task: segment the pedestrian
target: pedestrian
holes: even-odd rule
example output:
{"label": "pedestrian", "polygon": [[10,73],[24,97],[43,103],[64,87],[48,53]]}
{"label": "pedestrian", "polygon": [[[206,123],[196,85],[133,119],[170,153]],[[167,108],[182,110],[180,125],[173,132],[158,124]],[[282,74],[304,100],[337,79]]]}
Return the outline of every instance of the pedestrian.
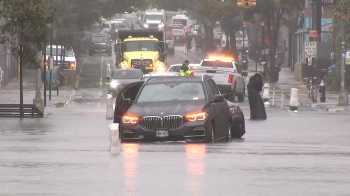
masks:
{"label": "pedestrian", "polygon": [[251,77],[250,76],[249,82],[247,86],[248,90],[248,97],[250,108],[251,113],[250,114],[250,119],[253,120],[265,120],[267,119],[265,107],[262,99],[260,95],[261,90],[262,92],[263,85],[262,72],[258,72],[260,73],[257,73]]}
{"label": "pedestrian", "polygon": [[187,60],[185,60],[180,69],[180,73],[179,71],[180,76],[192,76],[193,74],[192,70],[189,68],[189,61]]}

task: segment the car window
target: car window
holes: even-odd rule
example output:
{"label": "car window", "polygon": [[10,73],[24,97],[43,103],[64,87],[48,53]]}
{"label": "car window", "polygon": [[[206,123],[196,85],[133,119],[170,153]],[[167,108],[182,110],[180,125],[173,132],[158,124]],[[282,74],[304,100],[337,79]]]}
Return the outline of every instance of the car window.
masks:
{"label": "car window", "polygon": [[128,41],[123,43],[124,51],[124,52],[141,51],[158,51],[158,45],[156,41]]}
{"label": "car window", "polygon": [[181,66],[172,66],[169,70],[169,71],[176,72],[180,72]]}
{"label": "car window", "polygon": [[178,83],[165,83],[149,84],[144,87],[141,92],[138,98],[137,103],[153,102],[161,102],[182,101],[193,101],[204,100],[205,98],[203,86],[201,83],[191,82],[180,82],[182,83],[176,82]]}
{"label": "car window", "polygon": [[179,29],[173,29],[172,32],[174,34],[184,34],[184,31]]}
{"label": "car window", "polygon": [[112,75],[112,79],[141,79],[143,75],[143,72],[139,70],[115,70]]}
{"label": "car window", "polygon": [[106,43],[107,41],[107,37],[105,36],[96,36],[92,37],[92,42],[97,43]]}
{"label": "car window", "polygon": [[203,67],[216,67],[229,68],[233,68],[232,63],[233,62],[226,61],[228,62],[224,61],[203,61],[201,65]]}

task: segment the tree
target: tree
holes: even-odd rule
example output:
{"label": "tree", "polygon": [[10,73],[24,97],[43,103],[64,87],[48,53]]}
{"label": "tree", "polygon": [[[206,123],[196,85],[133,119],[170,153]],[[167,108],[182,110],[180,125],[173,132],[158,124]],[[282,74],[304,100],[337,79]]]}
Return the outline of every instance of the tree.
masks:
{"label": "tree", "polygon": [[33,63],[39,66],[41,65],[37,58],[37,51],[42,51],[43,41],[48,40],[49,32],[49,27],[47,24],[53,19],[52,14],[49,10],[49,0],[32,1],[24,0],[1,0],[2,8],[0,16],[7,19],[6,23],[1,27],[2,32],[5,33],[5,40],[11,43],[13,52],[19,59],[20,52],[19,47],[19,43],[23,48],[23,61],[27,63]]}
{"label": "tree", "polygon": [[304,0],[293,0],[295,1],[287,0],[266,0],[264,1],[257,1],[256,7],[252,7],[248,9],[246,9],[244,15],[246,19],[254,21],[255,19],[254,17],[256,13],[259,17],[259,21],[265,23],[267,39],[267,44],[269,48],[269,52],[268,56],[270,67],[270,75],[271,83],[276,81],[275,75],[271,73],[275,73],[275,58],[278,39],[279,38],[278,34],[283,21],[285,21],[289,13],[290,13],[294,10],[300,10],[304,5]]}

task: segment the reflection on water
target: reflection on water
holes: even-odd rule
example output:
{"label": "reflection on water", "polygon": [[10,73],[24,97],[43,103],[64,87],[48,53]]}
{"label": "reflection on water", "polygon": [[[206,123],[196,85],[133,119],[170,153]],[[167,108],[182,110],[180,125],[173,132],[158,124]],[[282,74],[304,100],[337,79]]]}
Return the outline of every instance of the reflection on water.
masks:
{"label": "reflection on water", "polygon": [[140,148],[139,144],[131,143],[130,144],[124,143],[123,145],[122,143],[124,162],[124,176],[125,182],[124,182],[127,193],[133,195],[134,192],[135,194],[136,189],[136,185],[135,180],[136,182],[137,167],[138,161],[137,163],[139,148]]}
{"label": "reflection on water", "polygon": [[205,169],[204,160],[206,153],[206,145],[204,144],[189,144],[185,146],[186,153],[187,171],[188,181],[187,185],[188,187],[188,191],[193,195],[199,196],[200,195],[204,195],[202,191],[203,189],[203,177]]}

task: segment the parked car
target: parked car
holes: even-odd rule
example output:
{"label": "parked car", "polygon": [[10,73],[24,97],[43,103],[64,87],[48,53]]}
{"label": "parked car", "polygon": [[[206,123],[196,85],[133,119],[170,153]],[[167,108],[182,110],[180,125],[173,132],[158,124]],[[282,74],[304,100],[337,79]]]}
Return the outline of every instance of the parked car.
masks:
{"label": "parked car", "polygon": [[139,141],[175,141],[198,142],[214,142],[222,140],[231,141],[233,130],[236,137],[240,137],[244,134],[241,130],[246,128],[241,128],[240,132],[230,128],[235,128],[237,121],[234,115],[240,119],[240,126],[244,126],[244,118],[242,112],[234,105],[225,99],[221,94],[213,79],[209,76],[197,77],[178,77],[171,76],[167,77],[156,77],[143,81],[132,83],[124,87],[119,93],[116,99],[114,118],[114,123],[119,123],[120,137],[122,142],[128,141],[132,142]]}

